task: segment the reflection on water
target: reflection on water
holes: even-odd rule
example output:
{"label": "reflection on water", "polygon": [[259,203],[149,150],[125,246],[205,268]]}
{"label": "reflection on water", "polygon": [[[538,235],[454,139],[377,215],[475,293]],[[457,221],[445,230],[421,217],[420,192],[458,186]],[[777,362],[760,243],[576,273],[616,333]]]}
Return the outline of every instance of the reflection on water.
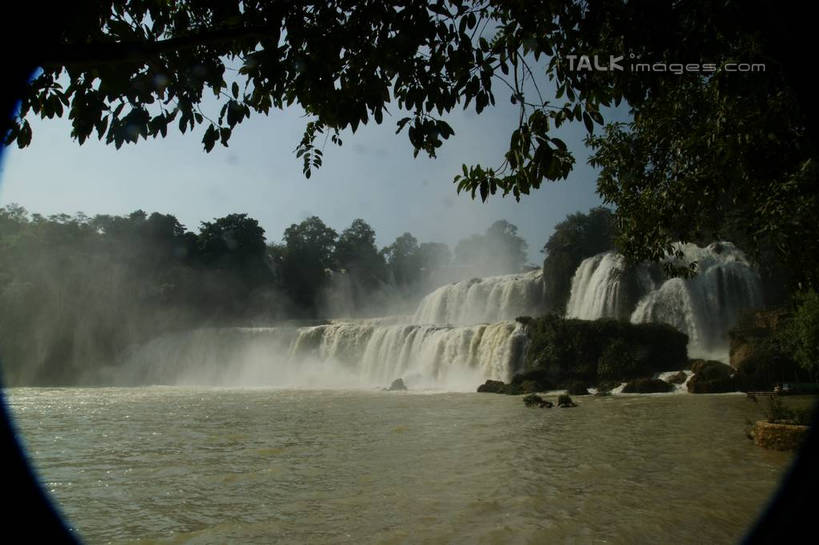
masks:
{"label": "reflection on water", "polygon": [[739,395],[583,397],[577,409],[526,409],[519,397],[482,394],[241,390],[154,387],[127,389],[12,389],[5,392],[30,453],[45,485],[87,543],[501,543],[735,543],[774,490],[792,455],[759,449],[744,437],[745,419],[759,417],[759,408]]}

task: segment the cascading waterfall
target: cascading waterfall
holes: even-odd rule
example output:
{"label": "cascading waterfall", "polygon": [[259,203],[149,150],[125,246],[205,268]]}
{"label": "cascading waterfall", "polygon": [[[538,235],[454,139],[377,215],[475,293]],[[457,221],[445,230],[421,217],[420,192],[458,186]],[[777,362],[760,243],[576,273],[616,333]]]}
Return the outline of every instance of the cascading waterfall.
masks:
{"label": "cascading waterfall", "polygon": [[614,252],[605,252],[584,260],[577,269],[572,280],[571,291],[566,310],[566,317],[590,320],[606,318],[628,319],[638,298],[653,289],[656,284],[647,266],[640,266],[628,268],[624,257]]}
{"label": "cascading waterfall", "polygon": [[613,252],[604,253],[584,260],[578,268],[572,282],[572,290],[567,309],[567,317],[586,319],[611,318],[630,319],[632,323],[657,322],[670,324],[689,336],[689,356],[728,361],[728,345],[727,332],[735,323],[740,312],[745,309],[757,307],[762,304],[762,291],[761,280],[741,251],[729,242],[718,242],[702,248],[692,244],[679,245],[684,263],[697,262],[697,274],[691,278],[673,278],[662,281],[646,266],[637,266],[628,270],[623,257]]}
{"label": "cascading waterfall", "polygon": [[[472,391],[486,379],[507,380],[522,368],[528,339],[523,326],[512,319],[520,315],[540,315],[548,310],[541,271],[525,273],[468,280],[446,285],[425,296],[414,315],[354,320],[338,320],[310,327],[229,328],[207,329],[165,335],[132,350],[101,382],[111,384],[195,384],[297,388],[382,387],[401,377],[409,387]],[[703,249],[692,244],[679,246],[685,260],[698,262],[698,274],[692,278],[663,279],[657,266],[628,266],[622,256],[610,251],[584,260],[574,274],[566,317],[584,319],[615,318],[641,322],[665,322],[689,335],[689,355],[727,361],[727,331],[736,321],[739,311],[762,304],[761,281],[745,257],[732,243],[714,243]]]}
{"label": "cascading waterfall", "polygon": [[743,310],[761,306],[763,302],[761,278],[753,269],[743,253],[730,242],[718,242],[702,248],[692,244],[682,245],[681,249],[686,262],[697,261],[698,274],[691,278],[672,278],[647,295],[639,302],[630,319],[633,323],[650,322],[661,322],[670,324],[689,336],[689,356],[728,361],[728,331],[736,322],[739,315]]}
{"label": "cascading waterfall", "polygon": [[519,316],[543,314],[546,310],[545,295],[542,273],[538,270],[525,273],[471,279],[458,282],[441,287],[424,297],[412,319],[412,323],[467,325],[513,319]]}
{"label": "cascading waterfall", "polygon": [[207,384],[227,386],[256,386],[328,388],[371,387],[383,386],[400,377],[412,389],[441,388],[453,391],[474,391],[475,386],[488,378],[508,380],[522,360],[527,342],[522,326],[514,321],[459,327],[428,325],[387,325],[375,320],[333,322],[325,325],[297,328],[232,328],[212,329],[165,335],[148,343],[129,354],[126,368],[137,371],[119,378],[121,383],[178,384]]}

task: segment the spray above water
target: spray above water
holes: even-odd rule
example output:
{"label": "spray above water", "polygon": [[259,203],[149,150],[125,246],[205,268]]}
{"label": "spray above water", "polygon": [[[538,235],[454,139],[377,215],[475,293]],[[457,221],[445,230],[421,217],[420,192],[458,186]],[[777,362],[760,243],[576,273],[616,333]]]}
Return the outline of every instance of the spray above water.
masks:
{"label": "spray above water", "polygon": [[728,330],[735,324],[740,313],[744,310],[761,306],[763,302],[761,279],[743,253],[730,242],[717,242],[704,248],[691,244],[679,245],[683,263],[697,262],[697,274],[691,278],[676,278],[664,279],[651,266],[641,265],[629,268],[622,256],[611,251],[584,260],[578,268],[572,283],[572,291],[567,310],[567,317],[591,320],[602,318],[628,319],[633,323],[655,322],[669,324],[689,336],[689,356],[728,361]]}
{"label": "spray above water", "polygon": [[336,388],[375,388],[387,385],[396,378],[403,378],[409,389],[445,389],[449,391],[474,391],[475,385],[489,378],[507,380],[523,359],[527,338],[520,324],[510,321],[461,327],[404,324],[383,326],[374,320],[344,321],[310,327],[236,328],[204,329],[160,337],[129,354],[124,367],[133,370],[131,374],[119,377],[125,383],[160,384],[329,389]]}
{"label": "spray above water", "polygon": [[[162,336],[130,352],[115,376],[105,381],[124,384],[182,384],[292,388],[381,388],[402,377],[409,389],[443,389],[451,391],[470,391],[487,379],[507,381],[522,368],[528,340],[523,326],[512,319],[522,315],[538,315],[547,310],[542,273],[532,272],[467,280],[440,287],[423,298],[412,317],[403,316],[339,321],[308,327],[234,328],[204,329]],[[689,336],[689,355],[728,360],[727,332],[743,309],[762,305],[761,280],[743,254],[731,243],[713,243],[704,249],[690,244],[680,247],[685,260],[698,262],[698,274],[690,279],[676,278],[664,279],[655,265],[628,266],[623,256],[609,251],[584,260],[575,272],[566,317],[583,319],[616,318],[639,322],[667,322]]]}
{"label": "spray above water", "polygon": [[412,319],[414,323],[430,324],[435,323],[462,325],[510,320],[520,316],[530,316],[543,314],[547,310],[542,272],[538,270],[526,273],[495,276],[461,281],[441,287],[424,297]]}

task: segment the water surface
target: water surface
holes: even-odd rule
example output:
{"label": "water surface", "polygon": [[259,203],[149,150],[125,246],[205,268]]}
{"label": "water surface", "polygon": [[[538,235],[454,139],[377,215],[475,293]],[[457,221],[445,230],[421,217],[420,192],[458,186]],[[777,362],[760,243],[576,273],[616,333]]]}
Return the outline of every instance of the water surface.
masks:
{"label": "water surface", "polygon": [[576,409],[526,409],[518,396],[467,394],[148,387],[144,388],[18,388],[5,393],[40,477],[78,533],[90,544],[345,543],[489,543],[731,543],[737,541],[767,501],[792,456],[760,449],[743,436],[746,418],[758,418],[760,409],[740,395],[675,395],[583,397]]}

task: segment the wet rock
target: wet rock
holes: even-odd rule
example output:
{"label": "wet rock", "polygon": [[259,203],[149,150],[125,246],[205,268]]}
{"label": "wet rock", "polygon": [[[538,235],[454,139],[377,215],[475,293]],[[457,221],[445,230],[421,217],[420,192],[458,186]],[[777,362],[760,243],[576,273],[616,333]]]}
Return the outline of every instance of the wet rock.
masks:
{"label": "wet rock", "polygon": [[393,381],[387,391],[406,391],[407,388],[402,378],[398,378]]}
{"label": "wet rock", "polygon": [[555,389],[555,385],[550,378],[547,372],[540,370],[534,370],[518,374],[511,379],[511,384],[519,385],[525,393],[541,392]]}
{"label": "wet rock", "polygon": [[664,393],[672,391],[675,387],[673,385],[660,379],[650,378],[640,378],[629,381],[623,389],[623,393]]}
{"label": "wet rock", "polygon": [[687,379],[687,374],[681,371],[673,375],[672,375],[666,379],[668,383],[675,384],[683,384]]}
{"label": "wet rock", "polygon": [[807,434],[809,429],[808,426],[788,424],[775,422],[757,421],[750,433],[753,439],[755,444],[764,448],[775,450],[794,450],[798,448]]}
{"label": "wet rock", "polygon": [[738,387],[734,368],[721,362],[709,360],[692,360],[691,365],[691,369],[694,373],[687,383],[687,388],[690,393],[720,393],[737,391]]}
{"label": "wet rock", "polygon": [[610,394],[612,390],[620,386],[623,383],[616,381],[608,381],[602,382],[597,384],[596,388],[598,392],[597,396],[598,395],[603,395]]}
{"label": "wet rock", "polygon": [[523,381],[520,385],[521,390],[525,393],[531,394],[545,390],[539,386],[541,385],[535,381],[527,380],[528,381]]}
{"label": "wet rock", "polygon": [[486,382],[478,387],[477,391],[483,393],[494,393],[512,395],[518,395],[524,393],[522,387],[518,384],[507,384],[501,381],[493,380],[487,380]]}
{"label": "wet rock", "polygon": [[553,403],[549,401],[544,399],[536,394],[529,394],[523,398],[524,404],[528,407],[551,408],[553,407]]}
{"label": "wet rock", "polygon": [[559,408],[563,408],[576,407],[577,405],[571,398],[568,394],[562,394],[558,396],[557,405]]}

